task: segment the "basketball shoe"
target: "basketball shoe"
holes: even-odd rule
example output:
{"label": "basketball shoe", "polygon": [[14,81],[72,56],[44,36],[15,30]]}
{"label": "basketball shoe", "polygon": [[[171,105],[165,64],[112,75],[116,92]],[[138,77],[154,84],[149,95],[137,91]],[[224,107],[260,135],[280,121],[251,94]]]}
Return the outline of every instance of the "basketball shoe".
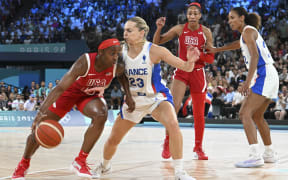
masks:
{"label": "basketball shoe", "polygon": [[91,171],[92,175],[93,176],[91,177],[96,179],[101,177],[101,175],[110,173],[111,171],[112,173],[112,168],[111,164],[109,167],[104,168],[103,164],[101,162],[96,168]]}
{"label": "basketball shoe", "polygon": [[175,180],[196,180],[196,179],[187,174],[186,171],[178,171],[180,172],[176,172],[175,175]]}
{"label": "basketball shoe", "polygon": [[30,162],[26,160],[26,161],[22,159],[19,163],[12,176],[12,180],[25,180],[24,176],[25,176],[28,170],[30,163]]}
{"label": "basketball shoe", "polygon": [[71,170],[77,174],[78,176],[82,177],[86,177],[91,178],[90,168],[87,164],[86,160],[85,159],[75,158],[75,160],[73,162],[71,166]]}
{"label": "basketball shoe", "polygon": [[235,166],[238,168],[255,168],[260,167],[264,165],[264,160],[261,154],[259,149],[259,145],[257,144],[251,144],[249,147],[249,156],[247,160],[236,163]]}
{"label": "basketball shoe", "polygon": [[260,167],[264,165],[264,159],[260,156],[261,157],[253,156],[249,156],[249,158],[247,160],[239,162],[235,164],[235,167],[240,168],[255,168]]}
{"label": "basketball shoe", "polygon": [[169,136],[166,136],[165,140],[164,141],[163,147],[162,156],[164,159],[168,159],[172,156],[171,155],[169,148]]}
{"label": "basketball shoe", "polygon": [[203,160],[208,160],[208,156],[204,153],[201,147],[194,147],[193,151],[194,153],[194,158],[192,159]]}
{"label": "basketball shoe", "polygon": [[273,151],[275,150],[270,149],[269,150],[265,150],[265,151],[262,156],[264,160],[265,163],[273,163],[277,162],[279,158],[277,152]]}

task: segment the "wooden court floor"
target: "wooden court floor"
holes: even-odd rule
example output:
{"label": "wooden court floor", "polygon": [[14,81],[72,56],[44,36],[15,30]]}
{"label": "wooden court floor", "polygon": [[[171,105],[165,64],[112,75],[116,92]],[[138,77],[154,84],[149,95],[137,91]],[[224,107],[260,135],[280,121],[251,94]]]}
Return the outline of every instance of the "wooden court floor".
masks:
{"label": "wooden court floor", "polygon": [[[288,180],[288,142],[287,144],[288,133],[284,131],[272,131],[272,137],[280,157],[280,162],[273,164],[265,164],[263,168],[245,169],[234,168],[234,163],[247,157],[248,148],[243,129],[220,129],[206,128],[204,148],[209,157],[209,161],[200,161],[194,160],[192,155],[194,136],[194,130],[190,127],[181,128],[184,139],[184,164],[186,172],[200,180]],[[164,127],[139,126],[132,129],[119,146],[118,150],[112,161],[113,173],[103,176],[101,180],[174,180],[172,164],[172,160],[163,160],[161,157],[161,147],[164,131]],[[48,150],[41,148],[37,151],[31,162],[31,165],[26,180],[80,180],[88,179],[78,177],[69,171],[69,167],[75,156],[78,154],[86,127],[65,127],[65,138],[62,144],[57,148]],[[29,128],[7,128],[1,127],[0,132],[0,180],[5,179],[10,179],[12,173],[22,155],[26,139],[29,132]],[[103,145],[111,130],[111,127],[106,127],[100,139],[89,156],[88,161],[92,168],[100,161],[103,149]],[[262,150],[263,146],[261,142]]]}

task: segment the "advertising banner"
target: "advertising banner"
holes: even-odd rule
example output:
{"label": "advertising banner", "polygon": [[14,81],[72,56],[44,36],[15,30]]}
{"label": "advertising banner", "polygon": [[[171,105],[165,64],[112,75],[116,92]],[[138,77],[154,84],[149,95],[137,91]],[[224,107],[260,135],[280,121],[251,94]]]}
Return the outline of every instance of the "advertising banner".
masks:
{"label": "advertising banner", "polygon": [[0,52],[7,52],[24,53],[65,53],[66,51],[66,44],[64,43],[51,43],[49,44],[14,44],[4,45],[0,45]]}
{"label": "advertising banner", "polygon": [[[1,111],[0,114],[0,127],[30,127],[32,124],[37,113],[37,111]],[[60,124],[64,126],[87,126],[91,123],[91,119],[88,117],[84,116],[81,112],[77,111],[72,111],[68,113],[60,120]],[[108,118],[105,125],[109,126],[113,125],[114,122],[119,112],[119,110],[109,110],[108,113]]]}

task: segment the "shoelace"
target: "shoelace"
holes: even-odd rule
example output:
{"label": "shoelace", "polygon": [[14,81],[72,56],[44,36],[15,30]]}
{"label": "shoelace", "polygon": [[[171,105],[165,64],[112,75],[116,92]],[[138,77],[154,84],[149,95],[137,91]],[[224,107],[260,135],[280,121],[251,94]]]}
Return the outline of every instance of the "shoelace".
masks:
{"label": "shoelace", "polygon": [[103,164],[102,163],[94,169],[93,172],[97,173],[99,170],[101,174],[103,169]]}
{"label": "shoelace", "polygon": [[85,168],[85,169],[89,171],[90,170],[92,169],[88,166],[88,165],[86,161],[81,161],[77,163],[80,163],[81,166]]}

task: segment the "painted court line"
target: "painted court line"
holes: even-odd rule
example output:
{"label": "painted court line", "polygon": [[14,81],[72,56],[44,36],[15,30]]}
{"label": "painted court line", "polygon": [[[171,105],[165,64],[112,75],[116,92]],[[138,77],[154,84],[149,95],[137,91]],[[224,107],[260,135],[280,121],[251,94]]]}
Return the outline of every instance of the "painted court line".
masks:
{"label": "painted court line", "polygon": [[[129,164],[147,163],[156,163],[156,161],[131,161],[127,160],[129,161],[121,161],[113,163],[114,165]],[[30,172],[26,175],[30,175],[35,174],[48,172],[60,170],[66,170],[66,169],[70,171],[69,167],[65,167],[67,168],[63,168],[51,169],[39,171]],[[8,177],[0,177],[0,180],[9,179],[12,177],[10,176],[6,176]],[[89,163],[89,166],[95,166],[96,164]],[[126,170],[128,169],[123,169]]]}
{"label": "painted court line", "polygon": [[[40,171],[36,171],[26,174],[28,175],[40,173],[43,173],[52,171],[63,170],[68,169],[69,171],[69,168],[59,168],[57,169],[51,169]],[[12,177],[10,176],[6,176],[8,177],[0,177],[0,180],[1,180],[4,179],[2,180],[7,179]]]}

